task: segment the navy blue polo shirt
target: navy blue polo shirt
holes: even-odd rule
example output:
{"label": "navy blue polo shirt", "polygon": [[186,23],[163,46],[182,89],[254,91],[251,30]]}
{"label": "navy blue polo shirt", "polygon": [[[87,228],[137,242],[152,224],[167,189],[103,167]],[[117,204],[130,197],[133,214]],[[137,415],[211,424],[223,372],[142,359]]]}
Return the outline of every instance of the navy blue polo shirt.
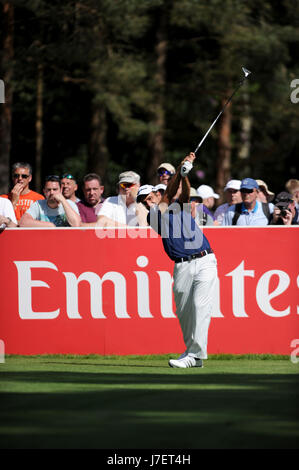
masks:
{"label": "navy blue polo shirt", "polygon": [[183,209],[179,203],[175,202],[169,206],[167,211],[162,215],[157,205],[151,208],[147,217],[148,224],[162,237],[163,245],[166,253],[173,261],[177,258],[181,258],[201,252],[201,251],[210,249],[210,245],[207,239],[195,221],[190,212],[190,205],[186,204]]}

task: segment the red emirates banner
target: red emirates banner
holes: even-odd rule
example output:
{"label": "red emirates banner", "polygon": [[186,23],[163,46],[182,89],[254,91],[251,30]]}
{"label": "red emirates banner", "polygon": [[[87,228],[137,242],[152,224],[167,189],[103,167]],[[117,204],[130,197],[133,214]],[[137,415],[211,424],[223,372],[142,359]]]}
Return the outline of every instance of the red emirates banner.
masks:
{"label": "red emirates banner", "polygon": [[[173,263],[164,252],[161,239],[151,228],[119,230],[57,228],[49,229],[17,229],[5,230],[0,236],[0,248],[1,264],[0,273],[1,291],[0,340],[7,354],[104,354],[109,355],[181,353],[185,349],[175,309],[172,287]],[[210,354],[230,353],[235,354],[265,353],[290,354],[299,341],[298,272],[298,243],[299,227],[231,228],[211,227],[204,230],[218,261],[218,284],[209,333],[208,350]]]}

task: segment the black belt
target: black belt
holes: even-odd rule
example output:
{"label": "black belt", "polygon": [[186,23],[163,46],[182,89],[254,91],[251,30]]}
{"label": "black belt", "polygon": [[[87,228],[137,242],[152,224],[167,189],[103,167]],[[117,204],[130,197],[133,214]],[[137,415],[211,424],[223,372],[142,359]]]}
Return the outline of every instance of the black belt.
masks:
{"label": "black belt", "polygon": [[174,259],[175,264],[176,263],[179,263],[192,260],[193,259],[200,258],[205,256],[208,254],[214,253],[213,252],[213,251],[210,247],[209,249],[201,251],[201,252],[190,255],[187,257],[178,258]]}

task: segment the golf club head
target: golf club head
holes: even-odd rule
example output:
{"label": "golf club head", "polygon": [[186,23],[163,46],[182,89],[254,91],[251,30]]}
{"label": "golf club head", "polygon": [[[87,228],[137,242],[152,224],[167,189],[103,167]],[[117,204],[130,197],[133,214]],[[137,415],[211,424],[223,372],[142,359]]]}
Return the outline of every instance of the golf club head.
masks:
{"label": "golf club head", "polygon": [[245,76],[246,79],[251,73],[251,71],[250,71],[244,67],[242,67],[242,70]]}

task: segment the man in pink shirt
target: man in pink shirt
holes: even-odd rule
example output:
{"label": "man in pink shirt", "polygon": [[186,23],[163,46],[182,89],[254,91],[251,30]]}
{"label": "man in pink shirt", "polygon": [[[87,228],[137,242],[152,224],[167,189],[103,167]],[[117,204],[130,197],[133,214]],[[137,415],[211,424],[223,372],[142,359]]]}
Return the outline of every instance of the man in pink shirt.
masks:
{"label": "man in pink shirt", "polygon": [[83,179],[83,186],[84,200],[77,203],[82,222],[80,226],[96,226],[97,217],[100,210],[105,199],[102,196],[104,190],[104,186],[102,184],[100,176],[94,173],[91,173],[86,175]]}

